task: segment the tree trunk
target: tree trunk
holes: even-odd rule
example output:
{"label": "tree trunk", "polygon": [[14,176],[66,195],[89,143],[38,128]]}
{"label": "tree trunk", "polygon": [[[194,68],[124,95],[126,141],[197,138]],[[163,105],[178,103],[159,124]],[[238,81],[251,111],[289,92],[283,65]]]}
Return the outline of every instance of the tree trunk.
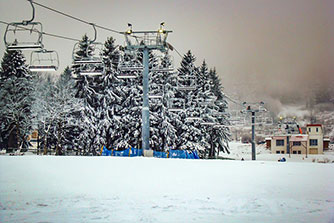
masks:
{"label": "tree trunk", "polygon": [[43,155],[47,155],[48,150],[47,149],[47,133],[44,137],[44,150]]}
{"label": "tree trunk", "polygon": [[19,124],[17,121],[16,126],[16,150],[19,150],[19,146],[20,148],[19,143],[20,145],[19,140]]}
{"label": "tree trunk", "polygon": [[56,155],[60,155],[60,151],[61,139],[61,135],[62,127],[61,120],[58,124],[58,133],[57,140],[56,151]]}

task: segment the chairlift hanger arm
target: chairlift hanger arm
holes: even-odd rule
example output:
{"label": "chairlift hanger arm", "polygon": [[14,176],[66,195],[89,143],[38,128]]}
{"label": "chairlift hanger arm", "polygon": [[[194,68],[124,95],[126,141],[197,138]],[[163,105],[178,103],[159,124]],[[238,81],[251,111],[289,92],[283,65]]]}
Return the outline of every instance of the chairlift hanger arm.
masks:
{"label": "chairlift hanger arm", "polygon": [[90,41],[91,44],[95,42],[97,37],[97,31],[95,25],[96,24],[90,23],[90,26],[91,24],[94,30],[94,39]]}
{"label": "chairlift hanger arm", "polygon": [[32,9],[32,18],[29,20],[23,20],[22,23],[24,25],[26,25],[30,23],[34,20],[35,16],[35,8],[32,2],[32,0],[26,0],[30,2]]}

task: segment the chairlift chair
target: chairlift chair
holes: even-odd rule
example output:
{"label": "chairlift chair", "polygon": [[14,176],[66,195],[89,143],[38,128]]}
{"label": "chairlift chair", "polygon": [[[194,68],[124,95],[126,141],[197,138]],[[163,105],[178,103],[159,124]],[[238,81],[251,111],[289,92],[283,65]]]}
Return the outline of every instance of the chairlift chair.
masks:
{"label": "chairlift chair", "polygon": [[176,98],[171,98],[168,102],[168,110],[172,112],[181,112],[185,110],[185,101],[184,99]]}
{"label": "chairlift chair", "polygon": [[35,9],[33,4],[31,0],[29,0],[30,4],[32,8],[32,18],[29,20],[25,20],[21,22],[17,22],[9,23],[6,28],[4,36],[4,42],[7,49],[8,50],[40,50],[43,48],[42,39],[42,32],[43,34],[42,24],[39,22],[33,22],[35,15]]}
{"label": "chairlift chair", "polygon": [[6,45],[7,50],[11,51],[14,50],[40,50],[43,48],[42,39],[42,24],[38,22],[33,22],[26,24],[18,22],[16,23],[9,23],[7,26],[4,37],[5,47]]}
{"label": "chairlift chair", "polygon": [[32,51],[31,54],[30,61],[29,70],[33,72],[44,72],[42,71],[49,72],[54,72],[58,69],[59,65],[59,57],[57,52],[52,50],[48,50],[42,49],[44,50],[36,51]]}
{"label": "chairlift chair", "polygon": [[168,59],[172,62],[169,64],[163,64],[162,62],[164,57],[172,58],[171,57],[170,55],[161,55],[159,56],[155,56],[158,58],[159,64],[159,65],[155,67],[150,69],[151,72],[170,72],[174,71],[173,61],[172,59]]}
{"label": "chairlift chair", "polygon": [[142,65],[135,62],[135,60],[133,60],[125,61],[124,56],[125,55],[120,55],[117,70],[118,68],[118,73],[116,77],[120,79],[130,79],[137,78],[138,76],[138,72],[142,72],[143,68],[143,66]]}
{"label": "chairlift chair", "polygon": [[163,86],[160,84],[156,84],[154,83],[150,85],[150,87],[148,97],[154,99],[152,98],[162,99],[163,97]]}
{"label": "chairlift chair", "polygon": [[178,77],[177,89],[180,90],[196,90],[197,86],[196,86],[194,77],[189,76],[185,76],[183,77]]}
{"label": "chairlift chair", "polygon": [[79,69],[78,73],[80,73],[80,75],[91,76],[96,76],[103,75],[105,72],[105,66],[104,64],[102,55],[103,51],[103,44],[99,42],[95,42],[97,36],[97,32],[94,24],[89,24],[92,25],[95,33],[94,38],[93,40],[89,41],[87,48],[84,53],[86,54],[84,55],[78,55],[78,53],[82,50],[80,46],[80,42],[78,42],[74,45],[72,55],[73,61],[72,68],[75,69]]}

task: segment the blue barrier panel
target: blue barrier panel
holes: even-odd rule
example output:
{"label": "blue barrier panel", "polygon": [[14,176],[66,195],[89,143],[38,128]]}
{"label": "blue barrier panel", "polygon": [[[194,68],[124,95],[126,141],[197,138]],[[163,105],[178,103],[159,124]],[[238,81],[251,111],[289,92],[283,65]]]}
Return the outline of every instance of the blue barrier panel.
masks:
{"label": "blue barrier panel", "polygon": [[157,158],[167,158],[167,153],[166,152],[154,151],[153,152],[153,156]]}
{"label": "blue barrier panel", "polygon": [[169,158],[173,158],[190,159],[199,159],[199,157],[197,151],[193,151],[177,150],[170,150]]}
{"label": "blue barrier panel", "polygon": [[111,156],[112,151],[107,149],[104,145],[103,147],[102,154],[100,155],[105,156]]}
{"label": "blue barrier panel", "polygon": [[173,158],[181,158],[186,159],[187,157],[187,155],[185,151],[181,150],[170,150],[170,156],[168,157]]}
{"label": "blue barrier panel", "polygon": [[132,157],[137,156],[142,156],[143,152],[143,150],[141,149],[131,148],[131,152],[130,156]]}
{"label": "blue barrier panel", "polygon": [[187,159],[194,159],[194,155],[193,155],[192,151],[185,151],[187,156]]}
{"label": "blue barrier panel", "polygon": [[[172,158],[191,159],[199,159],[199,155],[198,155],[197,151],[174,150],[170,150],[169,153],[169,157],[167,152],[153,151],[153,153],[154,157],[161,158]],[[133,148],[129,148],[123,151],[109,150],[104,146],[102,152],[101,156],[110,156],[131,157],[142,156],[143,154],[143,150],[141,149]]]}
{"label": "blue barrier panel", "polygon": [[195,150],[193,151],[192,152],[195,160],[196,159],[200,159],[198,154],[196,150]]}
{"label": "blue barrier panel", "polygon": [[129,156],[129,149],[125,149],[127,150],[119,151],[115,151],[114,149],[113,154],[113,156],[120,156],[124,157],[125,156]]}

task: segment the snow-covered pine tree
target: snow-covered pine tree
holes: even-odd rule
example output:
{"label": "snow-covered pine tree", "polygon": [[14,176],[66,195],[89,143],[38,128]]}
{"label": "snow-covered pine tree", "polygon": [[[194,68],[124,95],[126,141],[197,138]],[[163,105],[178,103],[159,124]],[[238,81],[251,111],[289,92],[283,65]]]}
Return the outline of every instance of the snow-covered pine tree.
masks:
{"label": "snow-covered pine tree", "polygon": [[2,138],[2,141],[8,143],[5,148],[10,150],[15,149],[21,149],[27,137],[31,130],[31,106],[33,99],[31,95],[33,87],[32,84],[32,76],[27,67],[25,58],[21,51],[6,51],[1,63],[0,84],[0,120],[2,121],[0,127],[0,134]]}
{"label": "snow-covered pine tree", "polygon": [[[177,73],[172,71],[167,72],[162,72],[159,74],[162,81],[163,86],[162,91],[163,89],[162,120],[160,130],[160,134],[162,139],[163,147],[163,151],[167,152],[166,151],[170,149],[176,149],[177,147],[178,138],[177,131],[177,127],[182,125],[182,122],[179,113],[171,112],[169,108],[170,104],[170,99],[175,98],[176,89],[177,85]],[[173,67],[172,61],[170,56],[166,53],[162,58],[160,63],[160,67],[165,69]]]}
{"label": "snow-covered pine tree", "polygon": [[[80,129],[78,129],[79,135],[77,139],[78,145],[75,146],[85,155],[96,155],[101,146],[95,142],[100,142],[101,138],[99,134],[99,129],[101,117],[101,104],[103,89],[103,77],[97,76],[92,76],[82,75],[80,72],[80,66],[72,66],[73,72],[76,77],[76,82],[75,86],[76,92],[76,97],[81,99],[83,102],[83,108],[79,114],[77,114],[77,120],[80,124]],[[93,56],[93,47],[89,38],[85,34],[82,39],[79,43],[79,47],[74,56],[76,60],[78,60]]]}
{"label": "snow-covered pine tree", "polygon": [[150,116],[150,147],[155,150],[160,151],[165,151],[169,148],[175,148],[176,137],[175,136],[175,130],[171,122],[168,112],[167,93],[165,92],[169,86],[168,81],[172,73],[168,70],[172,67],[172,62],[168,53],[164,53],[163,55],[159,56],[150,53],[149,63],[150,71],[150,85],[149,94]]}
{"label": "snow-covered pine tree", "polygon": [[122,127],[122,120],[120,116],[118,111],[120,110],[122,102],[125,98],[125,94],[121,91],[121,87],[122,81],[116,77],[120,74],[119,73],[118,66],[121,54],[117,46],[115,46],[115,40],[111,37],[106,40],[104,44],[103,56],[103,60],[106,67],[106,74],[103,80],[103,94],[100,108],[101,108],[102,119],[100,123],[100,135],[105,137],[104,145],[108,148],[113,148],[115,144],[115,141],[121,138],[121,135],[119,135],[119,131],[121,131]]}
{"label": "snow-covered pine tree", "polygon": [[189,50],[183,57],[181,62],[181,66],[178,70],[178,82],[175,95],[176,98],[183,100],[185,104],[185,108],[184,112],[179,112],[178,117],[182,124],[182,125],[177,127],[177,135],[179,135],[178,146],[179,149],[188,150],[204,150],[202,139],[201,128],[198,121],[199,120],[189,121],[189,113],[193,111],[197,106],[198,100],[198,92],[200,89],[198,88],[199,70],[195,65],[196,58]]}
{"label": "snow-covered pine tree", "polygon": [[[104,126],[108,127],[105,132],[107,140],[107,144],[108,148],[112,148],[118,150],[122,150],[131,147],[141,147],[141,117],[142,95],[142,88],[141,69],[131,69],[142,66],[142,62],[140,59],[140,52],[130,52],[114,49],[116,48],[110,40],[105,43],[105,50],[103,54],[105,62],[107,66],[107,74],[104,81],[105,90],[103,99],[104,115]],[[114,63],[111,61],[116,61],[115,55],[120,56],[119,64]],[[134,76],[137,78],[120,78],[120,76]]]}
{"label": "snow-covered pine tree", "polygon": [[[214,153],[219,153],[220,151],[229,153],[229,148],[228,143],[230,140],[230,134],[229,123],[228,119],[229,115],[227,112],[227,107],[228,105],[225,97],[223,92],[223,88],[218,76],[215,68],[209,71],[209,78],[212,82],[212,86],[211,90],[214,95],[216,99],[214,103],[214,109],[212,114],[216,119],[219,124],[219,128],[214,128],[211,140],[212,140],[212,144]],[[214,154],[210,154],[213,155],[214,157]]]}

